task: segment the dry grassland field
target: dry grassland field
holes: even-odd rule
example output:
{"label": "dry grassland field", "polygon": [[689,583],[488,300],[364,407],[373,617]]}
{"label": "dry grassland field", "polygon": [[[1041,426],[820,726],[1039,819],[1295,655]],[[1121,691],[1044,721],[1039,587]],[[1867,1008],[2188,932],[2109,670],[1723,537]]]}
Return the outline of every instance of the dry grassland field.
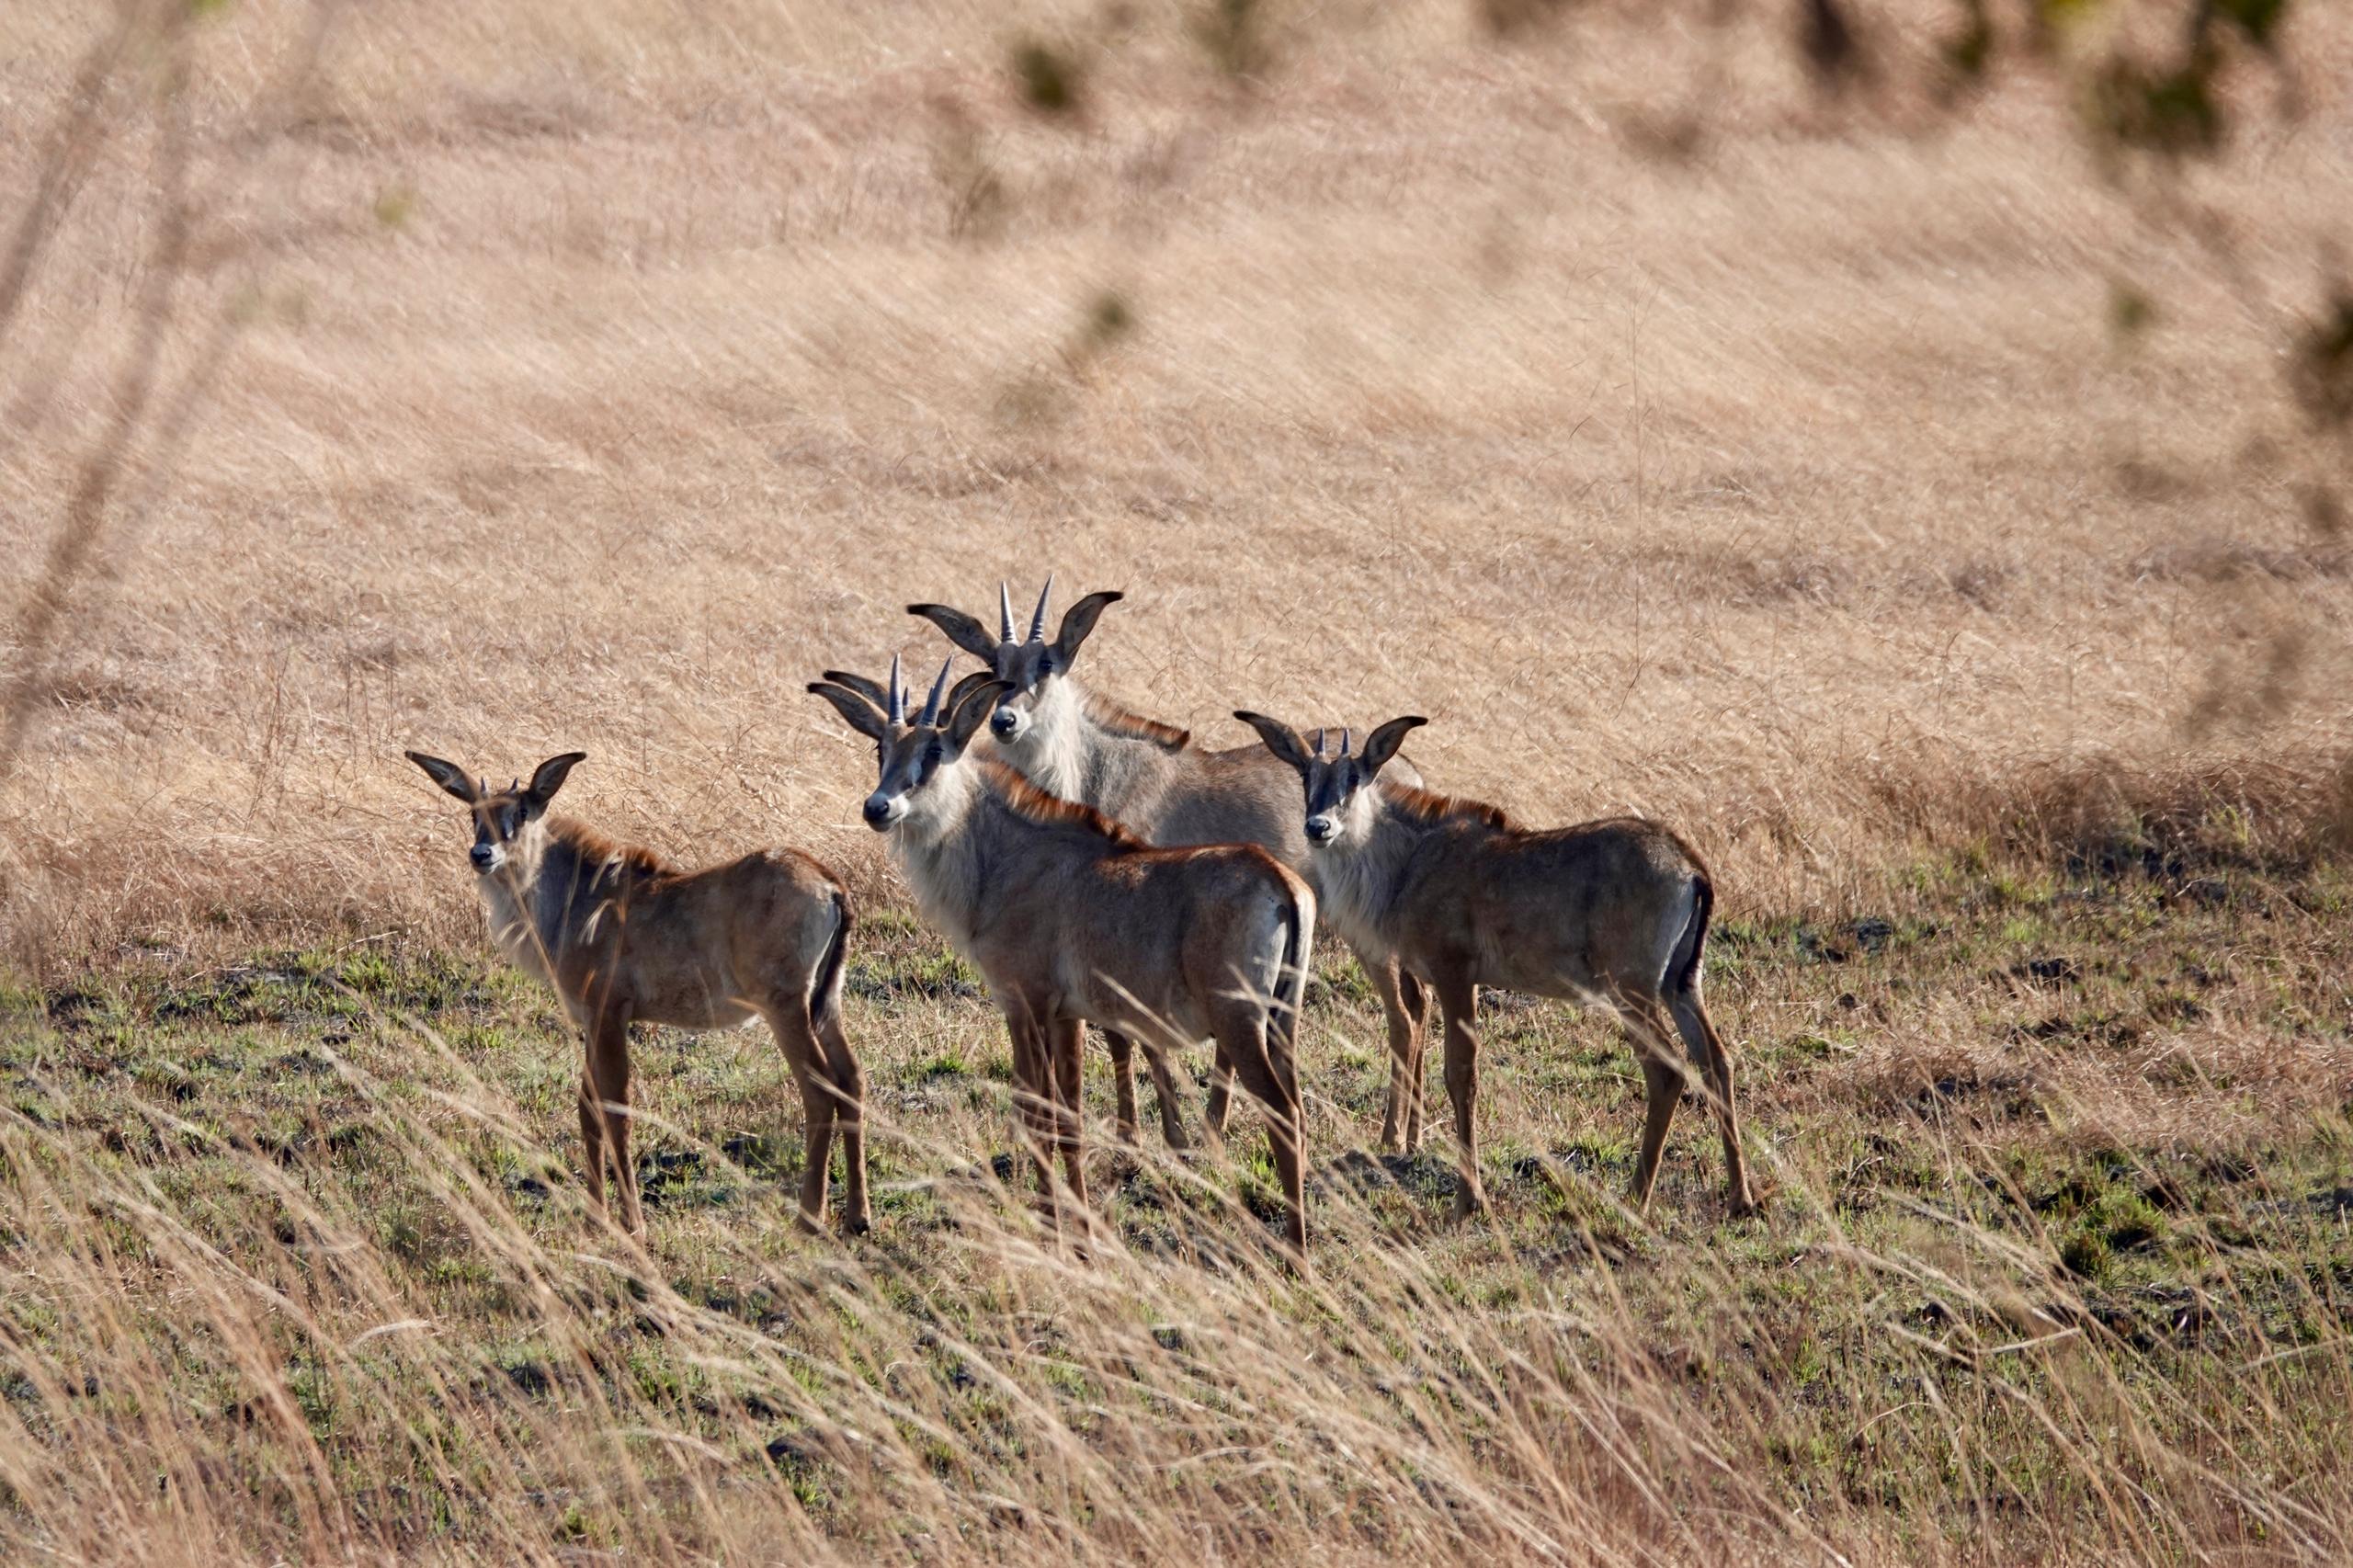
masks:
{"label": "dry grassland field", "polygon": [[[2104,158],[2082,108],[2106,51],[2173,48],[2190,6],[2053,6],[2049,54],[1999,6],[1986,80],[1951,87],[1967,6],[1850,4],[1859,59],[1835,92],[1813,74],[1795,6],[625,1],[130,6],[16,0],[0,10],[0,1552],[18,1561],[2328,1562],[2353,1558],[2353,543],[2341,530],[2353,347],[2322,359],[2353,198],[2353,26],[2317,3],[2287,11],[2277,71],[2232,34],[2219,156]],[[1005,1026],[858,820],[874,752],[801,688],[824,668],[932,670],[949,646],[904,605],[1028,603],[1052,570],[1059,601],[1120,588],[1079,665],[1089,687],[1222,748],[1249,743],[1233,708],[1355,727],[1426,713],[1409,751],[1427,780],[1542,824],[1631,812],[1677,825],[1715,871],[1709,998],[1735,1051],[1758,1218],[1733,1218],[1706,1109],[1686,1104],[1648,1213],[1628,1208],[1643,1077],[1605,1017],[1489,993],[1479,1110],[1488,1211],[1460,1223],[1442,1074],[1418,1153],[1377,1150],[1388,1054],[1367,978],[1327,931],[1302,1031],[1312,1260],[1287,1269],[1263,1119],[1245,1098],[1224,1153],[1187,1162],[1115,1142],[1107,1057],[1087,1047],[1094,1244],[1042,1229],[1020,1183]],[[862,1238],[793,1230],[801,1099],[765,1030],[637,1035],[641,1244],[588,1203],[574,1108],[582,1047],[548,993],[492,956],[458,809],[401,757],[413,746],[503,779],[581,749],[562,808],[689,864],[794,844],[835,866],[856,902],[845,1020],[867,1069],[876,1227]],[[1208,1051],[1179,1063],[1196,1128]]]}

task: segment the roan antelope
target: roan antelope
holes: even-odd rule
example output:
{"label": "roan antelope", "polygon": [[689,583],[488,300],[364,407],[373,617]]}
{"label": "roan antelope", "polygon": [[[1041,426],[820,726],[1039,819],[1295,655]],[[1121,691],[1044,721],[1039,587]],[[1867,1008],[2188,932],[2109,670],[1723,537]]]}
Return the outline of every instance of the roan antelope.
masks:
{"label": "roan antelope", "polygon": [[1636,1208],[1646,1208],[1671,1119],[1684,1086],[1675,1036],[1699,1068],[1720,1126],[1733,1213],[1754,1210],[1740,1145],[1731,1056],[1701,1004],[1702,951],[1713,903],[1712,881],[1692,848],[1668,828],[1634,818],[1613,819],[1548,830],[1521,829],[1494,806],[1434,794],[1380,778],[1406,733],[1427,721],[1408,715],[1380,725],[1353,756],[1344,731],[1336,755],[1326,756],[1321,731],[1313,748],[1287,725],[1257,713],[1236,711],[1304,784],[1304,824],[1331,925],[1360,952],[1391,955],[1434,987],[1445,1021],[1445,1073],[1461,1153],[1456,1210],[1465,1214],[1483,1204],[1473,1117],[1477,1075],[1476,993],[1482,983],[1611,1006],[1621,1020],[1646,1080],[1646,1117],[1631,1192]]}
{"label": "roan antelope", "polygon": [[947,664],[912,722],[896,657],[879,708],[867,697],[874,683],[834,672],[808,687],[878,747],[879,782],[863,805],[865,822],[884,835],[925,915],[985,977],[1011,1034],[1017,1097],[1047,1214],[1054,1213],[1051,1160],[1058,1154],[1082,1215],[1087,1200],[1081,1146],[1081,1038],[1086,1020],[1155,1049],[1213,1039],[1219,1062],[1265,1105],[1275,1164],[1288,1201],[1290,1246],[1304,1257],[1303,1124],[1293,1049],[1316,907],[1305,881],[1254,845],[1154,848],[1094,809],[1049,796],[1006,767],[967,751],[1005,688],[1002,681],[968,676],[943,707]]}
{"label": "roan antelope", "polygon": [[[1066,611],[1053,642],[1044,641],[1052,579],[1049,576],[1024,637],[1017,635],[1009,589],[1001,582],[999,634],[992,640],[979,619],[942,604],[910,604],[910,613],[932,621],[957,647],[979,658],[1006,687],[988,720],[995,755],[1047,793],[1096,809],[1154,845],[1255,844],[1313,883],[1317,873],[1300,825],[1295,782],[1257,745],[1216,752],[1195,745],[1188,733],[1134,715],[1079,686],[1073,674],[1077,655],[1105,608],[1124,597],[1116,590],[1089,594]],[[1406,1074],[1421,1058],[1421,1028],[1428,1004],[1415,978],[1360,947],[1357,952],[1383,1005],[1392,1061],[1392,1085],[1381,1136],[1383,1150],[1414,1150],[1421,1142],[1422,1081]],[[1115,1069],[1122,1134],[1132,1140],[1135,1122],[1133,1075],[1126,1041],[1106,1030]],[[1159,1054],[1147,1049],[1167,1142],[1175,1148],[1187,1144],[1168,1072]],[[1211,1134],[1222,1135],[1228,1092],[1221,1079],[1210,1097]],[[1392,764],[1408,782],[1420,783],[1409,762]]]}
{"label": "roan antelope", "polygon": [[845,1158],[845,1228],[858,1233],[870,1228],[861,1120],[866,1093],[862,1071],[843,1030],[839,1003],[852,916],[844,886],[822,863],[794,849],[759,850],[724,865],[683,872],[647,849],[621,845],[574,821],[546,815],[549,803],[584,753],[568,753],[541,763],[529,784],[495,791],[448,761],[409,750],[406,756],[472,812],[475,833],[470,856],[494,942],[509,960],[549,984],[585,1039],[585,1067],[577,1096],[589,1193],[604,1207],[604,1160],[610,1155],[627,1231],[642,1233],[636,1174],[631,1158],[629,1027],[634,1020],[703,1030],[738,1026],[757,1013],[767,1022],[789,1061],[804,1103],[806,1159],[799,1197],[801,1224],[816,1231],[824,1218],[830,1145],[838,1132]]}

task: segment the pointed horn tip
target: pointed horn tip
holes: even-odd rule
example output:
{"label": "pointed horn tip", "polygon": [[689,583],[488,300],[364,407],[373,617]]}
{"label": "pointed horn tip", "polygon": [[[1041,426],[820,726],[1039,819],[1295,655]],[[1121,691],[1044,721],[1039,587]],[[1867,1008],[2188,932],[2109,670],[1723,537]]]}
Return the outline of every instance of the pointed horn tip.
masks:
{"label": "pointed horn tip", "polygon": [[1000,584],[1000,642],[1011,642],[1015,636],[1015,623],[1014,613],[1009,596],[1009,584],[1002,578]]}
{"label": "pointed horn tip", "polygon": [[932,686],[917,722],[926,725],[935,723],[939,717],[938,710],[952,664],[952,657],[944,659],[938,674]]}
{"label": "pointed horn tip", "polygon": [[1043,642],[1043,632],[1055,575],[1050,571],[1037,604],[1027,641],[1032,643]]}

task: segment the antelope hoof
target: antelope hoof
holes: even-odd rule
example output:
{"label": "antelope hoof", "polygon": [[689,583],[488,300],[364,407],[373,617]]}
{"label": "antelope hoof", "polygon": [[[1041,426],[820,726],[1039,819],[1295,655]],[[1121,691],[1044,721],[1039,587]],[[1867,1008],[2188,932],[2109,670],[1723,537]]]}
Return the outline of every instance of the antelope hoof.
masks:
{"label": "antelope hoof", "polygon": [[1752,1194],[1745,1191],[1733,1194],[1729,1202],[1729,1216],[1733,1219],[1744,1219],[1762,1216],[1765,1205]]}
{"label": "antelope hoof", "polygon": [[869,1234],[873,1227],[870,1214],[858,1214],[847,1218],[842,1228],[845,1233],[853,1236],[863,1236]]}
{"label": "antelope hoof", "polygon": [[1458,1186],[1452,1212],[1457,1220],[1469,1220],[1485,1211],[1487,1205],[1486,1196],[1481,1189],[1466,1186]]}
{"label": "antelope hoof", "polygon": [[825,1229],[822,1218],[801,1210],[795,1216],[795,1229],[804,1235],[816,1236],[824,1235]]}

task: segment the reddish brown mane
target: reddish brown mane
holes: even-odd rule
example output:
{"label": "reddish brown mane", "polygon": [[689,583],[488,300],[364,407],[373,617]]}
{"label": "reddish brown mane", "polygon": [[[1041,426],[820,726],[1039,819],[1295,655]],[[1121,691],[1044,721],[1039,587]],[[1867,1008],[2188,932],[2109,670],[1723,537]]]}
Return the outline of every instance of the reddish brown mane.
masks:
{"label": "reddish brown mane", "polygon": [[1424,823],[1436,823],[1450,820],[1471,820],[1498,831],[1518,831],[1518,824],[1499,807],[1469,799],[1443,795],[1416,787],[1382,782],[1382,798],[1400,811]]}
{"label": "reddish brown mane", "polygon": [[1086,694],[1083,708],[1087,718],[1102,728],[1124,738],[1142,741],[1171,752],[1181,751],[1191,744],[1190,733],[1138,715],[1090,691]]}
{"label": "reddish brown mane", "polygon": [[1041,825],[1073,825],[1093,832],[1122,848],[1142,848],[1149,846],[1126,827],[1090,806],[1063,800],[1035,787],[1016,771],[999,763],[986,762],[982,765],[986,782],[1017,814]]}
{"label": "reddish brown mane", "polygon": [[550,832],[568,842],[584,860],[598,864],[613,861],[629,869],[654,876],[675,875],[678,869],[653,849],[622,842],[573,819],[551,816],[547,822]]}

